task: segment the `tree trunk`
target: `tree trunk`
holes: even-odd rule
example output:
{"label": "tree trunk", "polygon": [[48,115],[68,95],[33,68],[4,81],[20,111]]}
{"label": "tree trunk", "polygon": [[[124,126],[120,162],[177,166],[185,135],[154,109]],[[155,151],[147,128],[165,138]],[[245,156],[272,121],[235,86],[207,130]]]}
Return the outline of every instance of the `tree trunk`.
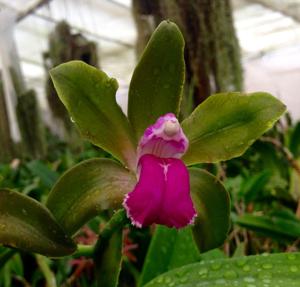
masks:
{"label": "tree trunk", "polygon": [[[175,22],[180,28],[184,36],[186,44],[185,54],[186,68],[186,76],[185,99],[191,94],[193,102],[193,106],[197,105],[203,101],[210,95],[217,92],[239,91],[243,89],[243,82],[242,69],[240,59],[240,51],[233,23],[231,4],[229,0],[195,0],[191,1],[181,0],[133,0],[133,13],[138,27],[141,20],[151,22],[154,22],[157,26],[163,19],[169,19]],[[142,27],[139,27],[138,32],[139,46],[146,41],[139,35],[144,32]],[[150,35],[149,30],[143,35]]]}
{"label": "tree trunk", "polygon": [[0,73],[0,162],[6,162],[10,160],[14,155],[14,145],[11,137],[9,125],[9,120],[6,105],[3,83],[2,78]]}
{"label": "tree trunk", "polygon": [[[98,67],[97,45],[93,42],[88,40],[80,34],[71,33],[71,28],[66,22],[62,21],[56,25],[55,30],[50,34],[49,41],[49,48],[48,52],[44,53],[44,64],[47,76],[50,69],[62,63],[72,60],[81,60],[93,66]],[[47,100],[53,116],[58,122],[63,124],[65,132],[65,138],[69,141],[76,138],[74,129],[68,114],[63,104],[59,99],[55,90],[50,76],[47,77],[46,88]]]}

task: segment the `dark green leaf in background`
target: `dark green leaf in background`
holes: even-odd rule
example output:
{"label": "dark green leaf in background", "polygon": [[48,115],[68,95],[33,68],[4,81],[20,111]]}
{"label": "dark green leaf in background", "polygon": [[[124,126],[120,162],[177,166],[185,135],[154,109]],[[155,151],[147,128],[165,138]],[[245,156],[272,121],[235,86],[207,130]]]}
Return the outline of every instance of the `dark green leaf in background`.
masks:
{"label": "dark green leaf in background", "polygon": [[185,69],[184,62],[184,40],[182,35],[176,24],[169,21],[163,21],[154,32],[133,74],[129,89],[128,116],[131,123],[138,138],[140,138],[146,128],[155,122],[159,116],[171,112],[177,115],[179,111],[184,80]]}
{"label": "dark green leaf in background", "polygon": [[265,215],[245,214],[241,216],[233,217],[234,223],[246,228],[257,232],[264,235],[280,241],[296,239],[300,237],[300,220],[293,216],[288,215],[281,213],[275,213],[271,215]]}

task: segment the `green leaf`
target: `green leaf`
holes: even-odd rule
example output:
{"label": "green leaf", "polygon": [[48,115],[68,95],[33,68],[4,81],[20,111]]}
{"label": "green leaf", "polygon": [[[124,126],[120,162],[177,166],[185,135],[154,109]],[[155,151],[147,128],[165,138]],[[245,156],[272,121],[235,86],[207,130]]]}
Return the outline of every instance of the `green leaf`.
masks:
{"label": "green leaf", "polygon": [[[289,191],[291,195],[294,199],[298,201],[300,198],[300,176],[298,172],[294,168],[290,168],[290,180]],[[300,160],[299,157],[296,161],[299,166],[300,166]]]}
{"label": "green leaf", "polygon": [[57,179],[58,179],[59,175],[58,173],[50,169],[46,164],[39,160],[33,160],[27,164],[27,166],[35,177],[36,175],[44,185],[50,190]]}
{"label": "green leaf", "polygon": [[136,182],[135,175],[114,161],[107,159],[92,159],[81,162],[63,174],[51,191],[46,205],[49,208],[68,234],[73,234],[87,222],[102,211],[111,208],[119,208],[126,193],[132,191]]}
{"label": "green leaf", "polygon": [[200,287],[204,286],[215,287],[219,286],[226,287],[234,287],[232,286],[246,287],[255,286],[298,287],[300,280],[300,253],[280,253],[282,254],[260,255],[227,259],[221,259],[191,264],[178,268],[159,276],[144,286],[146,287],[167,286],[194,287]]}
{"label": "green leaf", "polygon": [[264,170],[257,174],[252,174],[246,179],[244,181],[241,186],[241,188],[239,194],[239,198],[244,200],[245,203],[248,203],[254,200],[260,195],[261,195],[263,190],[267,184],[270,180],[271,176],[273,175],[271,170]]}
{"label": "green leaf", "polygon": [[76,247],[75,243],[69,238],[55,220],[53,216],[43,205],[31,198],[7,189],[0,189],[0,242],[1,244],[31,252],[38,253],[48,256],[55,257],[63,256],[71,254],[75,251]]}
{"label": "green leaf", "polygon": [[297,122],[297,123],[291,133],[289,143],[289,148],[292,153],[296,158],[300,156],[300,122]]}
{"label": "green leaf", "polygon": [[230,208],[230,202],[229,195],[222,184],[212,175],[206,171],[195,168],[190,168],[189,171],[190,175],[191,195],[197,212],[197,216],[193,228],[192,228],[195,240],[201,253],[220,246],[225,240],[230,226],[229,222]]}
{"label": "green leaf", "polygon": [[116,80],[108,77],[105,73],[80,61],[72,61],[59,65],[50,71],[51,77],[58,95],[68,111],[73,121],[80,131],[83,137],[89,140],[94,144],[104,149],[109,152],[129,167],[135,169],[135,156],[136,142],[128,120],[116,102],[115,95],[118,85]]}
{"label": "green leaf", "polygon": [[227,160],[242,155],[251,144],[265,132],[273,126],[273,125],[285,111],[285,107],[279,100],[267,93],[258,92],[250,94],[232,93],[227,93],[212,95],[208,99],[198,106],[190,116],[182,122],[182,127],[190,142],[189,149],[182,159],[189,165],[204,162],[208,163]]}
{"label": "green leaf", "polygon": [[269,215],[259,215],[245,214],[238,217],[233,217],[234,223],[251,230],[280,241],[296,239],[300,236],[300,221],[296,217],[292,218],[288,216],[280,214]]}
{"label": "green leaf", "polygon": [[200,255],[193,239],[192,233],[190,228],[186,228],[181,230],[172,229],[162,226],[157,226],[157,227],[151,241],[144,263],[142,272],[139,281],[139,286],[142,286],[160,274],[172,269],[191,263],[195,262],[200,260]]}
{"label": "green leaf", "polygon": [[185,69],[184,60],[184,40],[182,35],[176,24],[169,21],[163,21],[154,32],[133,74],[129,90],[128,116],[138,138],[142,135],[145,129],[156,121],[158,117],[167,113],[173,113],[177,115],[179,111],[184,80]]}

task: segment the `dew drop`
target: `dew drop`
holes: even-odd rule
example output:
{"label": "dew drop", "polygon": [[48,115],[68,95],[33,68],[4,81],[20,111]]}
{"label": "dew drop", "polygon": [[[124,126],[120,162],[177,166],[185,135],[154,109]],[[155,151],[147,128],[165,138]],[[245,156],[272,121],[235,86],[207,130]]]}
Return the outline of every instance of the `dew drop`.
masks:
{"label": "dew drop", "polygon": [[245,265],[243,268],[243,271],[247,272],[251,270],[249,269],[251,269],[249,265]]}
{"label": "dew drop", "polygon": [[262,265],[262,268],[265,269],[272,269],[273,265],[269,263],[266,263]]}
{"label": "dew drop", "polygon": [[255,282],[255,278],[253,277],[245,277],[243,280],[248,283],[250,283]]}
{"label": "dew drop", "polygon": [[211,265],[211,269],[214,270],[219,270],[221,267],[222,266],[221,263],[215,263]]}
{"label": "dew drop", "polygon": [[170,277],[166,277],[165,279],[165,283],[167,283],[167,284],[171,282],[171,278]]}
{"label": "dew drop", "polygon": [[296,255],[292,253],[289,253],[291,254],[287,254],[289,255],[287,256],[289,260],[295,260],[296,259]]}
{"label": "dew drop", "polygon": [[200,276],[200,277],[205,278],[203,277],[207,277],[208,273],[208,269],[207,268],[203,268],[201,269],[200,269],[198,273]]}
{"label": "dew drop", "polygon": [[240,258],[237,262],[237,266],[241,267],[245,265],[247,261],[247,259],[243,258],[241,260]]}
{"label": "dew drop", "polygon": [[293,272],[297,272],[298,271],[298,267],[294,265],[290,267],[290,271]]}
{"label": "dew drop", "polygon": [[74,123],[75,123],[75,121],[71,116],[70,118],[71,122]]}
{"label": "dew drop", "polygon": [[230,280],[237,278],[238,276],[236,272],[232,270],[228,271],[227,270],[224,274],[224,278],[227,279],[232,279]]}

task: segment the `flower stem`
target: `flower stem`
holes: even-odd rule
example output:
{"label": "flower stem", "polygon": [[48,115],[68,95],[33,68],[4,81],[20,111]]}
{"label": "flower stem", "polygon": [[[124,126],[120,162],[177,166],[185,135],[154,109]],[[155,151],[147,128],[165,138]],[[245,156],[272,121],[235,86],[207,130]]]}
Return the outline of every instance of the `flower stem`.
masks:
{"label": "flower stem", "polygon": [[[95,263],[97,284],[98,287],[113,287],[118,285],[118,279],[121,267],[122,255],[122,230],[124,225],[127,221],[126,213],[123,208],[115,213],[106,225],[100,234],[97,242],[94,249],[93,258]],[[103,274],[107,274],[104,277]]]}
{"label": "flower stem", "polygon": [[94,251],[95,245],[88,245],[78,244],[77,246],[77,250],[73,255],[72,253],[72,257],[79,257],[83,256],[88,257],[92,257]]}
{"label": "flower stem", "polygon": [[97,255],[100,249],[102,249],[102,241],[107,241],[113,234],[116,231],[123,227],[123,225],[127,222],[127,218],[126,213],[124,209],[120,209],[114,214],[105,226],[101,233],[100,232],[99,238],[95,246],[94,253],[94,257],[97,257]]}
{"label": "flower stem", "polygon": [[39,267],[45,278],[47,287],[57,287],[55,275],[49,267],[47,260],[44,256],[37,254],[35,256]]}

